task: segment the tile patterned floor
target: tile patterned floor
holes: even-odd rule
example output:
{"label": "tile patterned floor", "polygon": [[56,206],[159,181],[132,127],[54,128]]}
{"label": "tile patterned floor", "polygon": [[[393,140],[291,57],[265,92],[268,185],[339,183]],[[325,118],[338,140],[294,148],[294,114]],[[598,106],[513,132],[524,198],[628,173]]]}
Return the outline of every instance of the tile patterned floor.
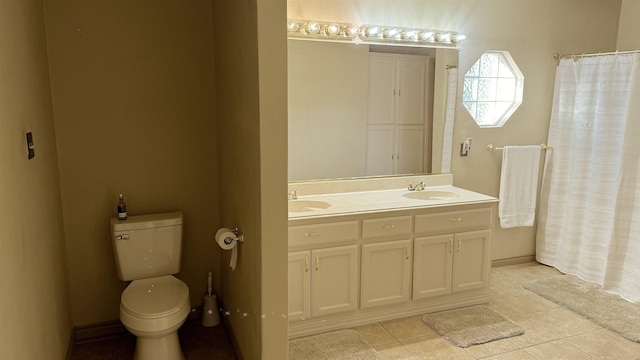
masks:
{"label": "tile patterned floor", "polygon": [[[536,360],[540,359],[587,360],[601,359],[630,360],[640,360],[640,344],[632,342],[582,317],[522,288],[522,283],[561,274],[555,269],[534,263],[493,268],[491,272],[491,301],[488,305],[520,325],[526,330],[524,335],[463,349],[453,346],[436,334],[422,322],[420,316],[416,316],[362,326],[355,328],[372,347],[386,360],[404,360],[445,359],[466,360],[480,359],[499,360]],[[198,321],[189,321],[179,332],[186,360],[223,359],[235,359],[224,327],[203,328]],[[131,360],[136,340],[131,336],[124,335],[106,340],[77,345],[72,356],[73,360]]]}
{"label": "tile patterned floor", "polygon": [[457,359],[461,360],[486,359],[497,360],[578,359],[591,360],[595,359],[640,360],[640,344],[628,340],[560,306],[524,289],[521,285],[525,282],[561,274],[556,270],[536,263],[524,264],[493,268],[491,272],[491,301],[488,305],[524,328],[525,335],[469,347],[465,349],[453,346],[436,334],[421,321],[421,317],[417,316],[367,325],[355,328],[372,347],[386,360]]}
{"label": "tile patterned floor", "polygon": [[[180,341],[186,360],[234,360],[235,358],[230,342],[224,327],[222,324],[214,327],[202,327],[200,320],[189,320],[179,330]],[[99,341],[93,341],[75,345],[71,360],[132,360],[135,348],[135,337],[129,334],[124,334]]]}

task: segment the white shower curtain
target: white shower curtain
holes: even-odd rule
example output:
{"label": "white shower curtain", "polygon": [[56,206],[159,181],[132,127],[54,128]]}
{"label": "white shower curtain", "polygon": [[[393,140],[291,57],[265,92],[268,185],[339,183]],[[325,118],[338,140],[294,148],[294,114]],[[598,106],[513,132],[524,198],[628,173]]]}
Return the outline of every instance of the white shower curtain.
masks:
{"label": "white shower curtain", "polygon": [[556,71],[555,92],[548,141],[553,150],[547,153],[541,196],[536,248],[536,258],[539,262],[556,267],[561,271],[601,285],[605,291],[615,293],[632,302],[640,302],[640,54],[585,57],[575,60],[562,58]]}

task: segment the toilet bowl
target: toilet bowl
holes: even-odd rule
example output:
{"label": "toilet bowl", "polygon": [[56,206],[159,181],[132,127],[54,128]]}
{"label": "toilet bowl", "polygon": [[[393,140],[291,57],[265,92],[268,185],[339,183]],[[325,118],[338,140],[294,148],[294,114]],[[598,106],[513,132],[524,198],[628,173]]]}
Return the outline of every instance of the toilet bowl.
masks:
{"label": "toilet bowl", "polygon": [[132,281],[121,294],[120,320],[128,331],[137,336],[135,356],[135,360],[184,360],[179,341],[177,330],[184,322],[190,311],[189,291],[187,285],[172,275],[179,273],[181,266],[182,234],[183,214],[179,212],[130,216],[125,220],[111,218],[112,241],[116,263],[118,278],[124,281]]}
{"label": "toilet bowl", "polygon": [[135,360],[185,360],[180,347],[177,331],[185,321],[190,311],[189,291],[187,285],[173,276],[167,275],[147,279],[133,280],[121,295],[120,318],[126,329],[137,337],[136,341]]}

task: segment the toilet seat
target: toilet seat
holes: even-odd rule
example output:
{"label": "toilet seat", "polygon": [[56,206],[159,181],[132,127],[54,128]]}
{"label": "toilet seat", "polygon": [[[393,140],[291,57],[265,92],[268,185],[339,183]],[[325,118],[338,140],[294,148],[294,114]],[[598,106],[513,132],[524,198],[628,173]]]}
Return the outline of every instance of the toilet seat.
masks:
{"label": "toilet seat", "polygon": [[121,296],[121,310],[138,319],[153,319],[166,318],[179,312],[183,312],[185,307],[190,308],[189,290],[186,284],[173,276],[168,275],[153,278],[137,280],[133,281],[123,292]]}

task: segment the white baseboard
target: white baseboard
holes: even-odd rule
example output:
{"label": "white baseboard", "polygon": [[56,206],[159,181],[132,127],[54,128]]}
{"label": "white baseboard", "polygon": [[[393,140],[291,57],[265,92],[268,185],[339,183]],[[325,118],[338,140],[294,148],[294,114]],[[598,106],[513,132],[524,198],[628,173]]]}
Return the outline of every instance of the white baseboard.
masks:
{"label": "white baseboard", "polygon": [[351,328],[376,322],[385,321],[427,313],[480,304],[489,302],[488,290],[470,291],[463,294],[448,295],[421,301],[413,301],[409,303],[390,305],[374,309],[358,310],[356,312],[340,314],[328,317],[323,317],[319,319],[309,319],[297,321],[293,321],[289,323],[289,339],[340,329]]}
{"label": "white baseboard", "polygon": [[535,262],[535,255],[528,255],[526,256],[522,256],[509,258],[492,260],[492,262],[491,266],[494,267],[499,267],[503,266],[520,264],[530,262]]}

